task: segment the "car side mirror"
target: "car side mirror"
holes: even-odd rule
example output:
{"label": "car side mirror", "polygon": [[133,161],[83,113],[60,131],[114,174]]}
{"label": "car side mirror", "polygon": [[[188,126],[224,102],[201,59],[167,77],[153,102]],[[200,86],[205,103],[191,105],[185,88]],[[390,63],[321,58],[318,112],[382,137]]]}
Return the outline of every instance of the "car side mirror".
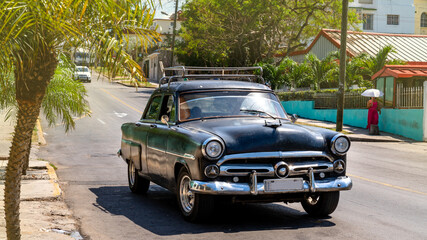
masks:
{"label": "car side mirror", "polygon": [[170,127],[169,124],[169,117],[166,115],[162,115],[161,117],[161,121],[162,123],[168,125],[166,126]]}
{"label": "car side mirror", "polygon": [[298,115],[296,114],[292,114],[291,116],[290,114],[290,120],[293,122],[291,123],[295,123],[297,121],[298,117]]}

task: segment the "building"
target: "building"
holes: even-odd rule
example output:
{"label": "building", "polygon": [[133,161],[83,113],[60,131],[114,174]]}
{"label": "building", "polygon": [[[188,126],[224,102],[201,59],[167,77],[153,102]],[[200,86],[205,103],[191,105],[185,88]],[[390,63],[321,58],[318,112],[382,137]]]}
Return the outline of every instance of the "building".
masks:
{"label": "building", "polygon": [[383,124],[384,130],[413,138],[420,141],[422,140],[427,141],[427,64],[417,64],[415,65],[386,65],[380,71],[373,75],[371,79],[374,80],[376,89],[380,90],[385,94],[380,98],[383,103],[383,107],[388,110],[381,117],[389,120]]}
{"label": "building", "polygon": [[[173,31],[174,17],[173,15],[168,19],[154,19],[151,29],[156,29],[157,32],[160,33],[160,37],[162,41],[157,43],[156,46],[151,46],[151,51],[149,51],[148,55],[144,57],[142,65],[144,70],[145,76],[151,81],[157,82],[162,77],[163,69],[164,67],[168,67],[177,64],[177,60],[175,56],[174,60],[174,64],[171,64],[171,50],[170,50],[172,41]],[[182,11],[178,11],[178,17],[176,23],[176,34],[181,27],[183,20],[180,16],[181,12]],[[177,34],[176,35],[175,41],[180,41],[181,37]]]}
{"label": "building", "polygon": [[[153,20],[153,24],[150,28],[154,30],[155,28],[160,35],[162,42],[158,44],[160,45],[158,46],[165,46],[169,47],[170,46],[170,42],[172,38],[173,32],[174,18],[174,14],[172,14],[169,19],[163,19],[157,18]],[[181,16],[182,10],[178,11],[178,12],[176,24],[176,32],[178,32],[181,28],[181,27],[183,20]],[[181,39],[177,33],[176,37],[176,41]]]}
{"label": "building", "polygon": [[[357,12],[361,17],[363,21],[359,27],[365,32],[393,33],[410,34],[414,34],[416,21],[414,0],[355,0],[349,4],[349,8],[356,9]],[[424,0],[415,0],[415,2],[427,2]],[[425,3],[421,5],[426,5]]]}
{"label": "building", "polygon": [[[362,53],[366,53],[372,56],[376,55],[380,49],[388,45],[392,45],[397,52],[389,54],[389,59],[400,59],[411,63],[416,62],[427,63],[427,35],[392,34],[348,31],[347,40],[347,56],[352,57],[356,56]],[[322,29],[311,44],[304,50],[291,53],[289,57],[298,62],[302,62],[306,54],[310,52],[316,55],[320,59],[325,58],[330,52],[339,51],[341,32],[338,30]]]}
{"label": "building", "polygon": [[427,35],[427,0],[414,0],[415,12],[415,34],[418,34]]}
{"label": "building", "polygon": [[427,65],[417,64],[419,65],[386,65],[378,72],[370,78],[375,81],[376,90],[377,89],[381,90],[384,94],[383,99],[384,107],[401,108],[423,108],[423,100],[422,96],[423,92],[423,85],[427,80]]}

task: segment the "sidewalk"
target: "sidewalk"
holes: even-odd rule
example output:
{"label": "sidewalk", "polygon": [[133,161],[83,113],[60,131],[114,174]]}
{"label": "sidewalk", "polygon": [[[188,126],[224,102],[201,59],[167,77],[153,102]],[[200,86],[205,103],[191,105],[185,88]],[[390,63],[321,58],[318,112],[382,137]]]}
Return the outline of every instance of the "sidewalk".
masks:
{"label": "sidewalk", "polygon": [[[48,162],[37,159],[38,145],[39,139],[33,139],[33,143],[30,156],[29,168],[26,175],[22,176],[21,189],[20,217],[21,221],[21,233],[22,239],[42,240],[47,239],[71,240],[82,239],[78,231],[78,226],[70,211],[62,199],[57,177],[54,168]],[[4,114],[0,109],[0,239],[6,239],[6,234],[4,214],[4,177],[14,128],[14,124],[13,120],[4,121]]]}
{"label": "sidewalk", "polygon": [[[369,131],[367,129],[349,126],[344,125],[343,128],[344,133],[349,137],[351,141],[368,142],[412,142],[415,140],[410,139],[400,136],[384,132],[380,132],[380,135],[369,135]],[[335,130],[336,126],[336,123],[323,121],[314,120],[310,119],[298,118],[296,124],[306,125],[313,126]]]}

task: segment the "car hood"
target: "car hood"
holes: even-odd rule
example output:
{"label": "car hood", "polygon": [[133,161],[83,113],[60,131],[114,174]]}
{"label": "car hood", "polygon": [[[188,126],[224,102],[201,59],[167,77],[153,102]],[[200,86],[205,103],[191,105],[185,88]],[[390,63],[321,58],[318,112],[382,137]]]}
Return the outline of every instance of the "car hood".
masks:
{"label": "car hood", "polygon": [[[230,154],[250,152],[285,151],[324,151],[327,144],[327,138],[330,138],[329,135],[335,135],[337,132],[294,124],[287,120],[281,120],[281,125],[277,126],[279,121],[269,118],[244,118],[240,119],[236,118],[231,118],[227,119],[213,119],[187,122],[184,127],[207,131],[223,139],[226,146],[226,154]],[[276,126],[268,126],[275,122]],[[267,120],[270,124],[266,123]]]}

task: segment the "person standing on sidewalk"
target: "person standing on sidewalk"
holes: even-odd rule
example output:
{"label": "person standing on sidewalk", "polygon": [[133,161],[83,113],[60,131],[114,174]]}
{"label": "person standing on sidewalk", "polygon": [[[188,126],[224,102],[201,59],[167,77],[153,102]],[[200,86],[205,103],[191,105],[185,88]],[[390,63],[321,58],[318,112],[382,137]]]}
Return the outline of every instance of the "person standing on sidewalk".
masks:
{"label": "person standing on sidewalk", "polygon": [[[378,126],[379,118],[379,114],[381,114],[381,110],[379,104],[379,103],[375,97],[371,97],[367,104],[368,112],[368,120],[367,129],[374,134],[379,134]],[[371,125],[374,125],[376,129],[375,130],[371,130]]]}

